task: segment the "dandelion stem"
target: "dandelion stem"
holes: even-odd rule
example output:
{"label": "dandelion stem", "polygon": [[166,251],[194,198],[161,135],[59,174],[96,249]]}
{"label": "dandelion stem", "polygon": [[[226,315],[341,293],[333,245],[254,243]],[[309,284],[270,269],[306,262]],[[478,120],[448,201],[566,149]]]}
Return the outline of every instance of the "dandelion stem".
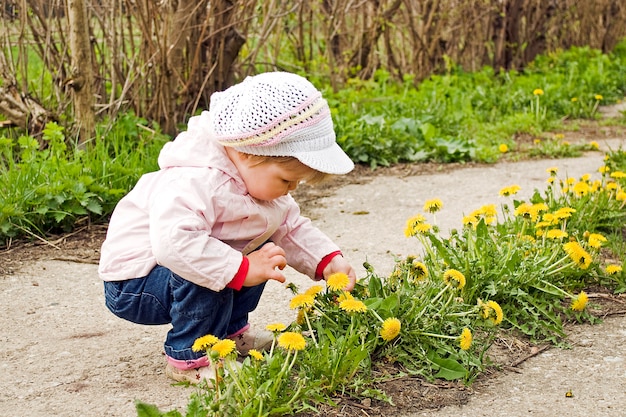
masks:
{"label": "dandelion stem", "polygon": [[314,333],[309,319],[307,310],[304,310],[304,316],[307,323],[307,325],[311,335],[311,337],[316,347],[318,347],[318,344]]}
{"label": "dandelion stem", "polygon": [[546,285],[551,288],[555,289],[556,290],[560,293],[572,299],[576,298],[576,297],[559,287],[549,282],[542,279],[541,278],[540,282]]}
{"label": "dandelion stem", "polygon": [[456,339],[459,337],[455,336],[443,335],[434,333],[424,332],[418,332],[418,334],[426,336],[436,337],[440,338],[451,339]]}

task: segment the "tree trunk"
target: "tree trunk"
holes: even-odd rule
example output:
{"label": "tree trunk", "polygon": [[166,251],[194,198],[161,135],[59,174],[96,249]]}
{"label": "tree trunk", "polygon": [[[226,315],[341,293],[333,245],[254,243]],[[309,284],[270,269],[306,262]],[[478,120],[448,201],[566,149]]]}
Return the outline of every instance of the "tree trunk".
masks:
{"label": "tree trunk", "polygon": [[68,0],[69,36],[71,55],[71,73],[70,78],[65,84],[73,90],[75,120],[80,144],[93,137],[95,130],[95,124],[93,86],[94,79],[89,36],[89,24],[84,0]]}

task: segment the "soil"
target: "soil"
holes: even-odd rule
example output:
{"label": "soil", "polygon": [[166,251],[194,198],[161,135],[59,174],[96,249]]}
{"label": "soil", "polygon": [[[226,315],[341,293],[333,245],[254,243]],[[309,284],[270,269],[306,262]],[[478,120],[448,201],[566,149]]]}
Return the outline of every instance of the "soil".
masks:
{"label": "soil", "polygon": [[[15,242],[0,251],[0,289],[2,303],[0,368],[4,377],[0,382],[0,415],[49,416],[133,416],[135,400],[158,405],[163,411],[177,409],[184,413],[192,388],[170,384],[163,373],[162,341],[169,326],[138,326],[115,317],[103,306],[102,285],[96,273],[100,247],[106,232],[106,224],[86,225],[72,233],[26,242]],[[626,406],[626,300],[598,288],[591,289],[593,313],[605,320],[589,330],[587,325],[567,324],[568,333],[575,336],[570,350],[534,345],[512,333],[503,332],[489,352],[492,363],[470,387],[460,383],[401,377],[378,385],[392,398],[393,404],[366,399],[337,398],[337,407],[323,406],[317,415],[351,417],[361,416],[484,415],[621,415]],[[545,167],[556,165],[573,176],[598,170],[602,155],[597,152],[580,157],[549,161],[527,160],[489,165],[465,164],[411,164],[373,170],[363,166],[321,188],[300,187],[294,195],[305,214],[338,243],[355,266],[369,261],[382,275],[392,267],[395,256],[411,254],[419,250],[401,234],[405,219],[419,211],[426,199],[438,197],[446,204],[439,225],[442,231],[456,227],[462,213],[494,201],[500,188],[517,182],[528,195],[545,184]],[[269,286],[251,320],[253,324],[290,320],[293,314],[286,305],[286,288],[278,284]],[[567,136],[571,141],[596,140],[606,150],[626,145],[624,130],[591,125]],[[537,409],[540,399],[552,395],[540,388],[549,385],[558,363],[580,362],[575,378],[561,377],[571,385],[555,387],[561,399],[569,388],[576,388],[574,397],[561,402],[553,400]],[[302,287],[314,284],[294,271],[286,271],[288,281]],[[593,385],[585,385],[585,379],[598,374],[603,378]],[[536,398],[522,387],[537,387]],[[590,409],[583,406],[588,398],[597,402]],[[590,352],[600,355],[596,362]]]}

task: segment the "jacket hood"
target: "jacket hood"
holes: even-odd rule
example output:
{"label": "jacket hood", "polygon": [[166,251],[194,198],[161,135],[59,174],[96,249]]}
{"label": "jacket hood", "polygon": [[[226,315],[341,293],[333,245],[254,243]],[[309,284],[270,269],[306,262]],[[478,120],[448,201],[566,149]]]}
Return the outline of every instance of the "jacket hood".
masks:
{"label": "jacket hood", "polygon": [[158,164],[161,169],[176,167],[214,167],[238,177],[237,172],[235,167],[229,159],[223,146],[218,143],[211,132],[209,120],[209,111],[204,111],[198,116],[191,117],[188,123],[188,127],[186,131],[180,133],[173,141],[166,143],[160,152],[158,159]]}

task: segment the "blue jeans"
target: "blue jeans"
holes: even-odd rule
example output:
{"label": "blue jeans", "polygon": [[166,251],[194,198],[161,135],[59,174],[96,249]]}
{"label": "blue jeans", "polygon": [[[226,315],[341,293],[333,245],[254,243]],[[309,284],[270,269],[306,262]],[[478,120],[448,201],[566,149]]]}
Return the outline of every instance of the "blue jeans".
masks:
{"label": "blue jeans", "polygon": [[172,329],[168,332],[164,346],[166,355],[179,360],[193,360],[203,356],[204,352],[193,352],[191,346],[197,338],[211,334],[221,339],[242,329],[248,322],[248,313],[254,310],[257,306],[264,288],[265,284],[252,287],[244,287],[239,291],[228,288],[216,292],[188,281],[162,266],[157,266],[145,277],[122,281],[104,282],[105,304],[116,316],[138,324],[153,325],[172,324]]}

